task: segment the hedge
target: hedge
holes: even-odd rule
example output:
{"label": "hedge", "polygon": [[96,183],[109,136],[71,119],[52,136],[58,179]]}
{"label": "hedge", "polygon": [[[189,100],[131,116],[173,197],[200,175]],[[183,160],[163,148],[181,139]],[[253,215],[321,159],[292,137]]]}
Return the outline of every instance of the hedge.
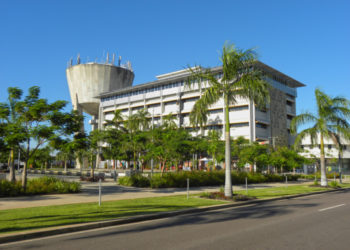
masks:
{"label": "hedge", "polygon": [[[161,176],[160,174],[156,174],[151,177],[146,177],[139,174],[134,175],[129,177],[122,177],[118,179],[120,185],[138,187],[165,188],[175,187],[180,188],[186,187],[187,183],[187,178],[189,178],[191,187],[208,186],[213,186],[224,185],[225,179],[225,171],[201,172],[183,172],[185,171],[177,173],[166,173]],[[285,176],[276,175],[270,174],[262,174],[256,173],[254,174],[242,172],[232,172],[232,183],[235,185],[241,184],[245,184],[246,176],[249,184],[255,183],[278,182],[285,181]],[[295,175],[288,175],[288,180],[293,181],[297,180],[299,176]]]}

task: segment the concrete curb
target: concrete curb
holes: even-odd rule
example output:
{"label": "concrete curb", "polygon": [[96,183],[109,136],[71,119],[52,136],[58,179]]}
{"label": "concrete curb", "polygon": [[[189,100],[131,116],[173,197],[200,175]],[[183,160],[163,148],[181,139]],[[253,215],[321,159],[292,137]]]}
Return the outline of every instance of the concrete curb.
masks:
{"label": "concrete curb", "polygon": [[0,235],[0,244],[18,241],[33,239],[43,237],[75,232],[88,230],[111,226],[122,225],[131,223],[147,221],[157,219],[174,217],[175,216],[187,214],[203,212],[216,210],[234,207],[238,207],[257,204],[264,203],[272,201],[283,200],[326,193],[343,191],[350,190],[350,188],[339,188],[339,189],[320,191],[316,192],[272,198],[268,199],[254,200],[232,203],[197,208],[193,208],[174,211],[155,213],[124,218],[94,222],[81,224],[76,224],[51,228],[46,228],[33,231],[29,232],[28,231],[24,232],[14,233],[10,234]]}

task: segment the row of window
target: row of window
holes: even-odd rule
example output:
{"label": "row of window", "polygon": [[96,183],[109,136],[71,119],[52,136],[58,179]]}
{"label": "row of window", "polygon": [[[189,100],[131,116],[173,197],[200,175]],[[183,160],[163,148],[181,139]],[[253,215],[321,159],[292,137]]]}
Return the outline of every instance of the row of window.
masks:
{"label": "row of window", "polygon": [[[107,97],[101,99],[102,102],[127,97],[141,94],[148,93],[161,90],[178,87],[180,86],[184,86],[185,82],[183,81],[177,81],[179,82],[175,82],[158,86],[137,90],[130,92]],[[222,78],[222,73],[218,73],[220,74],[216,74],[215,76],[217,79]]]}
{"label": "row of window", "polygon": [[159,86],[138,90],[137,90],[130,92],[116,95],[104,98],[101,99],[102,102],[111,100],[118,99],[126,97],[133,96],[141,94],[148,93],[161,90],[162,89],[166,89],[173,88],[181,86],[184,86],[184,81],[178,81],[180,82],[176,82]]}
{"label": "row of window", "polygon": [[[301,148],[304,149],[310,149],[315,148],[312,146],[306,146],[302,145]],[[331,144],[328,144],[327,147],[329,149],[336,148],[336,146]],[[347,149],[347,145],[342,145],[342,149],[345,150]],[[316,146],[315,147],[318,147],[320,150],[320,145]]]}

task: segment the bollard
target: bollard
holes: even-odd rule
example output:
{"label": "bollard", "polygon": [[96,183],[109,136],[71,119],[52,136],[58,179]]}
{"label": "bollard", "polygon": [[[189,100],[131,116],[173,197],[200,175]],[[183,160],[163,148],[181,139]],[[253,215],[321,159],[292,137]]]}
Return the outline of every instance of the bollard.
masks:
{"label": "bollard", "polygon": [[287,175],[285,176],[286,182],[286,186],[288,189],[288,179]]}
{"label": "bollard", "polygon": [[334,171],[334,182],[336,182],[336,178],[335,173]]}
{"label": "bollard", "polygon": [[247,177],[245,177],[245,182],[246,194],[248,194],[248,190],[247,181]]}
{"label": "bollard", "polygon": [[187,178],[187,199],[189,199],[189,178]]}
{"label": "bollard", "polygon": [[101,179],[99,179],[99,206],[101,206]]}

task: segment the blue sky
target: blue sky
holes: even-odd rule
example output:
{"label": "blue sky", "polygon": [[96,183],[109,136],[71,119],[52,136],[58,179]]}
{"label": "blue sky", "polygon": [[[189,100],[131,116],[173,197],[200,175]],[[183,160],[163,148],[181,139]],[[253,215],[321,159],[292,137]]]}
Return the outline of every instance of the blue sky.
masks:
{"label": "blue sky", "polygon": [[26,90],[33,85],[41,86],[42,96],[52,101],[59,99],[70,101],[65,72],[68,60],[80,53],[82,61],[99,59],[104,61],[107,51],[122,56],[124,62],[130,59],[135,72],[134,84],[144,83],[155,79],[156,75],[182,69],[188,65],[200,64],[204,66],[217,66],[219,53],[225,41],[230,41],[244,49],[256,47],[261,61],[308,85],[300,89],[297,101],[297,113],[307,110],[313,110],[314,104],[313,92],[317,86],[331,95],[342,95],[350,99],[349,87],[350,81],[350,1],[343,0],[324,1],[320,0],[266,1],[255,0],[218,1],[191,0],[157,1],[153,0],[143,1],[87,1],[63,1],[38,1],[1,0],[0,8],[0,101],[5,101],[7,87],[16,86]]}

